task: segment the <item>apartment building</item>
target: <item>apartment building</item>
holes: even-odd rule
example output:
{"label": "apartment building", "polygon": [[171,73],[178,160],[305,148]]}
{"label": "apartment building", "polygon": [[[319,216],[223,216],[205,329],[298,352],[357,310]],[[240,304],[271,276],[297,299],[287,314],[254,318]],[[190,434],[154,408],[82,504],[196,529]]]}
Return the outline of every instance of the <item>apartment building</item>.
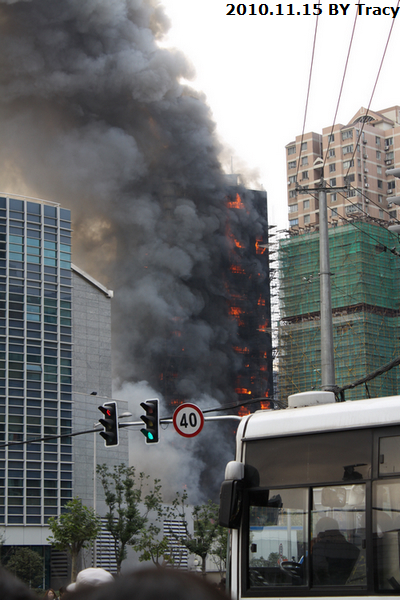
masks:
{"label": "apartment building", "polygon": [[400,181],[385,173],[400,163],[400,105],[375,112],[360,108],[347,125],[338,124],[323,128],[322,134],[312,133],[296,136],[295,140],[286,146],[289,226],[292,230],[308,230],[319,226],[318,187],[323,176],[327,192],[328,222],[333,226],[342,224],[352,219],[377,220],[385,223],[389,226],[397,221],[399,216],[396,197],[400,192]]}

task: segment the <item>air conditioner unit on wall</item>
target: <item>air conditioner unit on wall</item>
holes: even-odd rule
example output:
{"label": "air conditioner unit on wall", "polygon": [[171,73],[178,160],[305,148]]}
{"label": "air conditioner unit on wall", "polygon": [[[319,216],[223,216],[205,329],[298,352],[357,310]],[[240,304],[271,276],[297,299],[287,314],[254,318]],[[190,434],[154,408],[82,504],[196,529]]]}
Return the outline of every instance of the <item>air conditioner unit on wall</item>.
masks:
{"label": "air conditioner unit on wall", "polygon": [[368,188],[369,188],[369,184],[367,183],[365,183],[365,187]]}

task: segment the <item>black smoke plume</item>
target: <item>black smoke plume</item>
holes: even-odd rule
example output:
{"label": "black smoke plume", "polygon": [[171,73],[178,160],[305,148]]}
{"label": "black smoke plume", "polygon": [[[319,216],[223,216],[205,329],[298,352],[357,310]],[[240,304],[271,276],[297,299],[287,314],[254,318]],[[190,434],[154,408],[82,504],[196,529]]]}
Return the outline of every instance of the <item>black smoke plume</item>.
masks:
{"label": "black smoke plume", "polygon": [[[157,0],[0,0],[0,186],[4,192],[25,194],[54,201],[73,210],[73,261],[114,291],[113,318],[114,371],[119,384],[146,380],[157,391],[161,391],[161,375],[175,369],[169,380],[174,382],[173,396],[190,401],[206,397],[222,404],[235,400],[235,375],[244,362],[234,349],[238,342],[238,324],[228,313],[230,291],[223,276],[232,250],[232,237],[226,236],[227,228],[245,242],[266,235],[266,216],[254,204],[251,193],[245,196],[245,210],[238,211],[227,206],[228,189],[219,160],[221,149],[205,97],[180,82],[192,76],[191,67],[180,52],[161,48],[158,43],[169,27],[167,19]],[[265,279],[265,268],[255,258],[241,257],[247,275]]]}

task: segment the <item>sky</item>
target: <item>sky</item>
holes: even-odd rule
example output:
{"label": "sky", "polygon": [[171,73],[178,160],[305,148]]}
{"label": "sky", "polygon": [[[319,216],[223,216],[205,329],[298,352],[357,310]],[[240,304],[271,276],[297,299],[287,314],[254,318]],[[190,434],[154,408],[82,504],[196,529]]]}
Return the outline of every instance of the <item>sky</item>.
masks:
{"label": "sky", "polygon": [[[377,110],[400,104],[400,86],[398,76],[398,58],[400,54],[400,14],[393,20],[391,10],[388,15],[378,14],[386,6],[396,9],[397,3],[374,2],[376,14],[367,14],[366,5],[354,2],[342,6],[348,6],[345,16],[339,5],[325,2],[316,5],[297,2],[290,4],[229,4],[220,0],[160,0],[172,24],[168,36],[161,44],[180,49],[192,64],[196,73],[189,84],[203,92],[212,111],[219,135],[227,149],[223,162],[226,172],[251,173],[250,179],[268,192],[269,222],[281,229],[287,228],[287,187],[285,159],[285,146],[301,134],[303,128],[315,30],[317,18],[311,13],[321,11],[318,21],[305,130],[320,132],[334,121],[354,23],[355,30],[337,116],[336,123],[348,124],[361,106]],[[378,80],[378,74],[392,23],[393,29]],[[339,13],[334,14],[336,5]]]}

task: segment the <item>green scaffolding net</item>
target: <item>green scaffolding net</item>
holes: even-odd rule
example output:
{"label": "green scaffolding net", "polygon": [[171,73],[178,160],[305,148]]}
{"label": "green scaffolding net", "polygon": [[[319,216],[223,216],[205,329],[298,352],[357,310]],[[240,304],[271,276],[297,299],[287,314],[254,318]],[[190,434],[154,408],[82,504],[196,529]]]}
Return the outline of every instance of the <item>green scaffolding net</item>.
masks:
{"label": "green scaffolding net", "polygon": [[[398,326],[400,302],[400,285],[399,278],[400,258],[389,249],[400,249],[397,236],[385,229],[372,223],[359,222],[329,229],[329,236],[335,368],[336,385],[343,386],[351,383],[389,362],[400,354]],[[321,388],[320,338],[319,235],[315,232],[296,236],[279,242],[280,299],[279,349],[279,384],[280,396],[284,401],[290,394]],[[346,400],[364,397],[369,393],[371,397],[398,394],[398,367],[395,368],[369,382],[367,391],[359,387],[346,391]]]}

